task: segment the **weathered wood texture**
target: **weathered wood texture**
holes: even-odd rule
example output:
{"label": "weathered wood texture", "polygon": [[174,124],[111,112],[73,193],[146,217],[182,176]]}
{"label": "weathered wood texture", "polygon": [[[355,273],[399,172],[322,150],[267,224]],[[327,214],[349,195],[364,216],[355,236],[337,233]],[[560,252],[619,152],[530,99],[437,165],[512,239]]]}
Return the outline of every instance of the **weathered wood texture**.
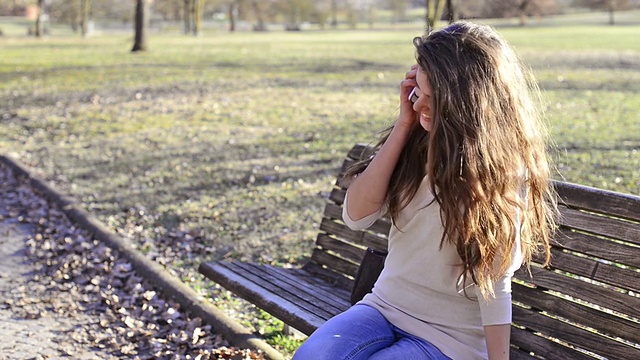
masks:
{"label": "weathered wood texture", "polygon": [[[640,197],[555,181],[562,215],[552,251],[551,265],[543,268],[539,262],[517,272],[513,282],[513,318],[511,359],[545,358],[550,359],[640,359]],[[348,154],[326,206],[317,239],[309,261],[302,269],[284,269],[271,266],[232,262],[204,263],[199,267],[202,273],[308,335],[329,318],[347,309],[353,278],[367,246],[381,251],[386,249],[388,232],[391,226],[388,219],[381,219],[366,231],[352,231],[341,220],[343,203],[348,182],[343,178],[344,170],[370,149],[358,144]]]}

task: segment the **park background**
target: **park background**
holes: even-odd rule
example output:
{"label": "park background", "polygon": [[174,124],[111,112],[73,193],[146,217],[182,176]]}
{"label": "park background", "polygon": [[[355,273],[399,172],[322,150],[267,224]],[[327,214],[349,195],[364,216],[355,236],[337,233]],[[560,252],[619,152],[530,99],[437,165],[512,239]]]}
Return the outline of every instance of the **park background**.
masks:
{"label": "park background", "polygon": [[[244,324],[251,327],[286,353],[294,350],[300,341],[284,333],[280,322],[200,277],[195,268],[202,261],[233,258],[296,267],[310,251],[321,217],[321,209],[335,179],[341,160],[354,143],[375,143],[377,132],[394,122],[397,111],[399,82],[413,62],[412,38],[425,32],[427,7],[424,1],[367,0],[339,1],[281,0],[257,1],[141,0],[146,10],[145,51],[131,52],[134,45],[135,2],[130,0],[93,1],[33,0],[0,0],[0,70],[0,152],[14,156],[95,215],[116,232]],[[497,27],[537,76],[553,143],[550,149],[557,179],[640,195],[640,2],[632,0],[519,0],[450,1],[435,26],[443,26],[449,18],[465,17]]]}

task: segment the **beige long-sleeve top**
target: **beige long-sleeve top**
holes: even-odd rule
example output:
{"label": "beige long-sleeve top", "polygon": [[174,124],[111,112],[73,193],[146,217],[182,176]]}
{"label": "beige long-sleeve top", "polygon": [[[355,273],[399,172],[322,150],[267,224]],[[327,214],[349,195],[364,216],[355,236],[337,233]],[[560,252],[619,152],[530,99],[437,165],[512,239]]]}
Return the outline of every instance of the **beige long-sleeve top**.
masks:
{"label": "beige long-sleeve top", "polygon": [[[471,359],[487,359],[487,353],[483,325],[507,324],[511,322],[511,276],[520,266],[522,261],[519,237],[514,247],[513,262],[509,270],[495,285],[495,298],[486,302],[474,284],[466,284],[467,299],[461,290],[464,286],[457,284],[462,270],[462,261],[453,245],[446,241],[439,247],[444,229],[440,217],[440,208],[432,193],[426,176],[414,198],[400,213],[396,226],[392,226],[389,236],[389,247],[384,269],[376,283],[372,292],[364,297],[360,303],[372,306],[381,312],[392,324],[405,331],[429,341],[449,357],[456,360]],[[369,227],[386,212],[384,208],[357,221],[352,220],[347,213],[348,192],[342,218],[348,226],[355,230]]]}

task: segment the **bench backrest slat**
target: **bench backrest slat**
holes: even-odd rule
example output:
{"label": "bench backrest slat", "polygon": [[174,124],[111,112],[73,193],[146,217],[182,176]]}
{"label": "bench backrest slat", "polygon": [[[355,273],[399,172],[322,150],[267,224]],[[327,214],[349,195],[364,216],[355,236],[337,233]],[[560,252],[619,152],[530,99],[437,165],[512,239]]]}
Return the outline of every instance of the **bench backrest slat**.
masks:
{"label": "bench backrest slat", "polygon": [[623,289],[640,292],[640,274],[636,269],[624,268],[614,263],[608,263],[602,262],[589,258],[576,255],[553,246],[551,253],[552,257],[551,266],[554,269],[570,273],[574,276],[581,276],[585,278],[601,282],[607,285],[619,287]]}
{"label": "bench backrest slat", "polygon": [[513,283],[513,300],[531,307],[539,309],[544,308],[549,309],[553,309],[553,315],[588,327],[599,329],[601,332],[613,334],[620,331],[628,333],[628,339],[636,343],[640,343],[640,333],[633,330],[637,328],[637,324],[627,318],[618,316],[609,312],[605,312],[600,309],[596,309],[577,302],[573,299],[564,298],[544,292],[539,292],[534,289],[518,283]]}
{"label": "bench backrest slat", "polygon": [[333,238],[327,235],[322,234],[317,237],[317,244],[325,250],[331,251],[339,256],[344,259],[355,259],[362,258],[364,254],[364,250],[360,247],[355,246],[351,243],[342,241],[338,239]]}
{"label": "bench backrest slat", "polygon": [[[528,329],[542,334],[553,339],[557,339],[583,349],[611,359],[636,359],[639,350],[634,348],[629,345],[601,335],[558,319],[517,306],[513,306],[513,322],[519,325],[524,326]],[[546,348],[536,349],[534,343],[525,345],[526,349],[539,354],[546,354]]]}
{"label": "bench backrest slat", "polygon": [[578,209],[583,209],[622,218],[630,219],[640,222],[640,203],[638,200],[638,196],[614,192],[576,184],[554,181],[554,185],[561,202],[564,202],[567,206]]}
{"label": "bench backrest slat", "polygon": [[345,170],[358,160],[362,152],[367,150],[367,146],[356,145],[349,153],[343,163],[334,188],[330,193],[320,226],[320,231],[311,258],[310,270],[321,268],[343,278],[339,282],[343,284],[346,289],[350,289],[358,268],[367,247],[371,247],[377,250],[387,250],[387,235],[391,226],[388,219],[381,219],[375,222],[371,227],[364,231],[354,231],[348,228],[342,221],[342,210],[347,187],[350,182],[344,179]]}
{"label": "bench backrest slat", "polygon": [[[336,274],[333,275],[341,275],[344,277],[344,274],[355,274],[358,268],[358,264],[351,262],[332,253],[319,248],[315,248],[312,253],[311,258],[311,262],[321,266],[326,269]],[[351,279],[345,278],[343,280],[339,280],[336,282],[346,289],[349,289],[348,285],[352,283]],[[329,263],[330,267],[322,266]]]}
{"label": "bench backrest slat", "polygon": [[[560,344],[552,340],[538,336],[533,331],[524,330],[516,327],[512,327],[511,332],[511,344],[515,345],[523,349],[527,348],[532,349],[544,349],[544,354],[547,359],[560,359],[583,360],[594,360],[594,358],[576,350]],[[540,358],[531,356],[528,352],[512,350],[510,360],[522,359],[531,360]]]}
{"label": "bench backrest slat", "polygon": [[640,245],[640,228],[639,223],[626,221],[606,216],[606,214],[598,214],[564,207],[560,207],[561,215],[559,223],[563,227],[603,236]]}
{"label": "bench backrest slat", "polygon": [[[516,281],[529,284],[534,285],[539,292],[551,292],[551,293],[588,304],[597,304],[602,310],[621,314],[625,314],[630,318],[640,319],[640,297],[630,295],[612,287],[604,287],[595,283],[581,280],[563,273],[549,270],[541,267],[532,265],[530,269],[532,277],[530,277],[527,270],[522,269],[517,272],[515,276]],[[553,312],[556,310],[552,307],[544,309]],[[520,290],[517,287],[513,294]],[[526,300],[521,302],[528,304]]]}
{"label": "bench backrest slat", "polygon": [[[607,358],[640,358],[640,288],[640,222],[640,197],[560,182],[553,182],[559,197],[561,216],[559,222],[560,228],[556,235],[552,249],[551,266],[545,269],[536,264],[531,267],[532,279],[523,269],[516,273],[515,279],[532,285],[533,287],[513,284],[513,300],[529,308],[520,317],[514,316],[514,323],[532,332],[539,332],[544,337],[557,338],[564,342]],[[537,350],[532,346],[525,349],[544,354],[544,349]],[[522,311],[518,306],[514,306],[514,313]],[[536,313],[535,322],[529,318]],[[542,327],[536,321],[549,325]]]}
{"label": "bench backrest slat", "polygon": [[571,251],[613,262],[624,264],[634,267],[640,268],[640,256],[638,256],[638,248],[622,242],[576,231],[561,227],[555,239],[559,242],[558,247]]}

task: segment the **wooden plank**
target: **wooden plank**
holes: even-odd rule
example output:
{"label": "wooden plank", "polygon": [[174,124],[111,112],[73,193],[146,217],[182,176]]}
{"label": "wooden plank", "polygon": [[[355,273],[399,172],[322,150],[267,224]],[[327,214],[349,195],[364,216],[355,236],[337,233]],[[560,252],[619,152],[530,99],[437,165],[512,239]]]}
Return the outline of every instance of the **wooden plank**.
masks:
{"label": "wooden plank", "polygon": [[370,247],[375,250],[382,251],[388,251],[388,242],[387,238],[374,234],[370,233],[366,233],[363,237],[363,246]]}
{"label": "wooden plank", "polygon": [[361,231],[356,231],[349,229],[346,225],[324,218],[320,225],[320,230],[325,232],[328,234],[333,235],[347,242],[351,242],[357,244],[362,244],[362,238],[364,233]]}
{"label": "wooden plank", "polygon": [[532,352],[537,356],[541,356],[547,359],[560,359],[583,360],[594,360],[594,357],[588,355],[554,341],[540,336],[531,331],[524,330],[513,326],[511,328],[511,343],[521,349],[520,353],[525,353],[519,355],[526,359],[534,359],[537,357],[528,353]]}
{"label": "wooden plank", "polygon": [[368,232],[374,234],[379,234],[383,236],[385,238],[387,237],[390,231],[391,225],[389,219],[383,217],[379,219],[367,229]]}
{"label": "wooden plank", "polygon": [[558,223],[565,227],[581,230],[587,232],[636,244],[640,244],[640,224],[626,221],[609,217],[599,216],[581,211],[564,207],[559,208],[561,215]]}
{"label": "wooden plank", "polygon": [[[513,306],[513,323],[528,328],[546,335],[552,338],[557,338],[574,346],[597,354],[604,357],[616,359],[640,359],[640,349],[632,347],[628,345],[593,333],[584,329],[579,328],[558,320],[517,306]],[[545,349],[528,349],[535,353],[537,352],[544,353]]]}
{"label": "wooden plank", "polygon": [[540,359],[524,351],[511,347],[509,351],[510,351],[509,358],[511,360],[531,360]]}
{"label": "wooden plank", "polygon": [[618,337],[636,343],[640,344],[640,323],[636,322],[593,308],[580,304],[542,292],[540,289],[530,288],[520,284],[512,283],[512,294],[513,300],[534,308],[565,319],[583,326],[595,328],[604,333],[613,337]]}
{"label": "wooden plank", "polygon": [[321,265],[324,265],[331,268],[334,271],[351,277],[355,277],[359,265],[340,258],[330,254],[317,248],[312,251],[311,260]]}
{"label": "wooden plank", "polygon": [[[378,234],[382,234],[386,237],[389,233],[391,226],[391,220],[387,217],[382,217],[373,223],[365,232],[372,232]],[[325,208],[324,216],[334,219],[342,220],[342,206],[337,205],[333,204],[328,204]],[[344,193],[340,190],[334,190],[336,193],[341,192],[343,193],[339,195],[343,197],[340,199],[335,199],[337,203],[339,200],[341,205],[344,198]]]}
{"label": "wooden plank", "polygon": [[270,313],[296,329],[308,335],[309,335],[327,320],[326,319],[302,309],[299,305],[254,283],[251,282],[242,276],[224,267],[218,265],[218,263],[201,263],[199,269],[201,273],[243,298]]}
{"label": "wooden plank", "polygon": [[556,235],[556,240],[562,248],[611,261],[640,268],[640,255],[639,257],[640,248],[603,238],[571,230],[562,227]]}
{"label": "wooden plank", "polygon": [[325,208],[323,215],[324,216],[328,218],[338,220],[342,220],[342,213],[343,209],[341,206],[329,203],[328,203]]}
{"label": "wooden plank", "polygon": [[555,181],[554,184],[556,191],[563,202],[572,207],[589,210],[624,218],[640,221],[640,196],[620,193],[576,184]]}
{"label": "wooden plank", "polygon": [[[335,296],[331,299],[338,304],[344,303],[350,305],[349,300],[353,283],[351,282],[346,286],[344,287],[334,281],[333,275],[335,273],[322,269],[319,275],[317,270],[312,272],[303,269],[292,269],[286,273],[292,273],[294,277],[302,276],[311,286],[320,286],[318,287],[328,286]],[[304,273],[304,276],[298,274],[297,272]],[[343,275],[340,276],[345,279]]]}
{"label": "wooden plank", "polygon": [[[339,255],[343,258],[354,262],[359,264],[362,260],[366,249],[360,245],[359,247],[355,246],[351,243],[344,242],[334,238],[327,236],[329,235],[320,234],[317,238],[316,244],[321,247],[326,251],[331,251]],[[329,267],[332,268],[331,264],[325,264]]]}
{"label": "wooden plank", "polygon": [[249,263],[244,263],[234,262],[234,264],[240,268],[257,276],[268,283],[274,284],[273,287],[291,294],[291,296],[285,296],[290,299],[295,297],[312,304],[321,310],[326,311],[328,316],[333,316],[348,309],[350,305],[348,301],[338,301],[335,295],[335,290],[326,284],[318,285],[317,283],[311,284],[307,280],[312,277],[308,274],[302,273],[293,274],[289,269],[278,268],[268,265],[261,265]]}
{"label": "wooden plank", "polygon": [[564,252],[560,249],[554,247],[551,251],[552,256],[551,265],[552,268],[568,272],[611,285],[636,292],[640,292],[640,272],[635,269],[625,268],[601,262],[588,258],[576,256],[570,253]]}
{"label": "wooden plank", "polygon": [[[233,272],[246,279],[247,283],[255,284],[271,292],[288,299],[299,307],[322,318],[327,319],[333,316],[335,312],[329,311],[322,306],[327,304],[321,304],[317,297],[307,294],[299,292],[296,288],[277,278],[271,276],[267,273],[259,269],[251,268],[248,263],[238,262],[227,262],[223,261],[216,264],[216,266],[225,268]],[[323,296],[321,289],[316,289],[316,292]],[[271,308],[263,310],[271,312]]]}
{"label": "wooden plank", "polygon": [[[515,275],[515,279],[534,284],[537,286],[557,292],[573,298],[585,301],[592,304],[597,304],[602,307],[619,313],[624,314],[636,319],[640,319],[640,298],[608,288],[595,284],[587,282],[539,267],[531,265],[531,271],[532,277],[524,270],[519,270]],[[515,286],[514,293],[520,290]]]}
{"label": "wooden plank", "polygon": [[339,205],[343,205],[346,193],[346,190],[342,189],[334,188],[331,193],[329,197],[329,199],[333,201],[337,204]]}
{"label": "wooden plank", "polygon": [[373,148],[374,147],[364,144],[356,144],[349,152],[347,156],[352,159],[355,160],[359,160],[362,158],[363,154],[369,153]]}
{"label": "wooden plank", "polygon": [[349,278],[347,274],[345,274],[338,272],[333,269],[327,268],[320,264],[313,261],[308,261],[302,268],[304,271],[314,275],[321,281],[331,284],[338,290],[343,291],[348,291],[348,296],[345,297],[350,299],[350,293],[353,287],[354,282],[353,277]]}

